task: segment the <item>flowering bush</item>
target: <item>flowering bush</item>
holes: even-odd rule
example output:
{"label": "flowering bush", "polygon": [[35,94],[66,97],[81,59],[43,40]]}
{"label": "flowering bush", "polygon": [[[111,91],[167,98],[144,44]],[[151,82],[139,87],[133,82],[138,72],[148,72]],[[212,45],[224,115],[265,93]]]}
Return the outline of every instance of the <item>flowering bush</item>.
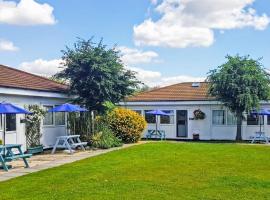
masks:
{"label": "flowering bush", "polygon": [[90,138],[90,142],[89,140],[90,146],[97,148],[106,149],[114,147],[122,146],[122,141],[114,135],[112,131],[108,126],[108,125],[103,123],[99,123],[96,128],[95,132]]}
{"label": "flowering bush", "polygon": [[40,128],[41,124],[41,120],[42,120],[45,114],[45,112],[40,106],[36,105],[29,105],[25,107],[33,114],[27,115],[25,120],[26,122],[26,133],[27,145],[28,147],[32,147],[39,146],[40,144],[41,132]]}
{"label": "flowering bush", "polygon": [[193,115],[194,113],[194,119],[197,120],[201,120],[205,119],[205,113],[203,112],[199,109],[195,110],[194,109]]}
{"label": "flowering bush", "polygon": [[4,144],[3,143],[3,142],[0,138],[0,145]]}
{"label": "flowering bush", "polygon": [[125,143],[134,143],[139,141],[143,132],[146,127],[147,124],[145,120],[142,116],[135,112],[131,110],[123,108],[116,108],[110,112],[107,117],[107,120],[110,127],[114,134],[119,138]]}

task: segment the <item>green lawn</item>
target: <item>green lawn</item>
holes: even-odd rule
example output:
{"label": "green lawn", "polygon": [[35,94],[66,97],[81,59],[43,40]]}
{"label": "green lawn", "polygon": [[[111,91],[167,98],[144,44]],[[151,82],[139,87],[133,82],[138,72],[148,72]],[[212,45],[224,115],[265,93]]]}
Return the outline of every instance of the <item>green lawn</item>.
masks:
{"label": "green lawn", "polygon": [[40,200],[47,199],[70,199],[74,200],[85,199],[90,199],[94,200],[103,199],[114,199],[118,200],[125,199],[163,199],[227,199],[270,199],[270,147],[266,146],[258,146],[231,144],[187,143],[180,143],[160,142],[141,145],[91,158],[70,164],[21,177],[5,182],[0,183],[0,199],[36,199]]}

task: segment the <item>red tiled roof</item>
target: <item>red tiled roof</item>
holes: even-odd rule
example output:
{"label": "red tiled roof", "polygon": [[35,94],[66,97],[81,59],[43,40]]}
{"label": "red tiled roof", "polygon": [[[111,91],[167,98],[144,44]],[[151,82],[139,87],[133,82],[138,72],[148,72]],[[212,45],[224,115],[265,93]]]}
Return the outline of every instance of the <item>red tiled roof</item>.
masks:
{"label": "red tiled roof", "polygon": [[192,82],[183,82],[185,83],[181,83],[159,88],[144,92],[138,94],[127,99],[125,100],[128,102],[152,101],[188,101],[209,100],[213,100],[214,98],[209,96],[208,93],[208,84],[205,82],[201,82],[199,83],[199,87],[194,87],[192,86]]}
{"label": "red tiled roof", "polygon": [[52,80],[47,79],[47,78],[36,75],[29,73],[13,68],[2,65],[0,65],[0,87],[6,87],[22,89],[37,90],[41,91],[56,92],[65,92],[68,88],[68,86],[63,84],[58,83]]}

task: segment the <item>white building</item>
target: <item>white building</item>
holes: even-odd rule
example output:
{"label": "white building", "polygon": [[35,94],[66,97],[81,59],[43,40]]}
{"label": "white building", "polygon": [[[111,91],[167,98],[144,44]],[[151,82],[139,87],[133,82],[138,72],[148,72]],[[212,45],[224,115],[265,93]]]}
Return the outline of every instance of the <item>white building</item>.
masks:
{"label": "white building", "polygon": [[[45,78],[12,68],[6,66],[0,65],[0,102],[6,102],[23,107],[26,105],[31,105],[36,104],[42,106],[46,109],[50,109],[54,106],[67,102],[68,98],[66,94],[67,86]],[[64,135],[66,132],[66,127],[65,125],[66,121],[64,113],[48,113],[43,121],[41,130],[42,134],[41,143],[46,147],[52,146],[55,142],[57,136]],[[25,125],[21,120],[24,119],[24,115],[8,114],[6,118],[6,144],[22,144],[24,149],[26,148]],[[3,118],[0,114],[0,139],[3,138]]]}
{"label": "white building", "polygon": [[[121,105],[138,112],[145,116],[148,126],[145,131],[145,135],[149,129],[155,130],[155,117],[145,113],[148,111],[158,109],[171,114],[170,116],[161,116],[158,120],[158,126],[159,130],[164,130],[167,138],[174,139],[193,139],[193,133],[199,133],[201,140],[235,140],[236,134],[236,120],[229,110],[220,103],[207,95],[208,86],[206,82],[196,83],[189,83],[181,83],[165,87],[154,89],[150,91],[144,92],[130,98],[126,102],[122,102]],[[246,120],[243,121],[242,130],[242,135],[244,140],[249,140],[254,133],[259,130],[259,120],[253,116],[246,116]],[[263,122],[262,128],[266,133],[266,135],[270,136],[270,117],[265,116]],[[193,112],[198,109],[199,109],[205,113],[205,119],[201,120],[195,120]],[[261,105],[265,108],[270,108],[270,104],[266,103]]]}

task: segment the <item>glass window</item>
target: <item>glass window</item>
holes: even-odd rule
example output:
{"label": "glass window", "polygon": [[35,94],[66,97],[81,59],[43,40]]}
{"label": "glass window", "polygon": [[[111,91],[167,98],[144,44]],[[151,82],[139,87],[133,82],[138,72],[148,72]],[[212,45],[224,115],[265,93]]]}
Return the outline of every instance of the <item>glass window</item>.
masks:
{"label": "glass window", "polygon": [[[43,121],[43,125],[53,125],[54,124],[53,121],[54,121],[53,116],[53,112],[47,112],[46,113],[44,118]],[[53,106],[44,106],[45,110],[45,111],[49,111],[48,110],[53,108]]]}
{"label": "glass window", "polygon": [[167,115],[161,115],[160,118],[160,123],[163,124],[174,124],[174,111],[172,110],[161,110],[164,112],[170,115],[166,116]]}
{"label": "glass window", "polygon": [[147,112],[151,111],[149,110],[145,110],[145,119],[147,122],[148,123],[156,123],[156,116],[152,114],[148,114]]}
{"label": "glass window", "polygon": [[247,115],[247,125],[259,125],[259,121],[263,126],[264,122],[264,117],[262,116],[254,115],[251,114]]}
{"label": "glass window", "polygon": [[2,119],[2,114],[0,114],[0,130],[3,130]]}
{"label": "glass window", "polygon": [[65,113],[63,112],[55,112],[55,125],[65,125]]}
{"label": "glass window", "polygon": [[140,110],[133,110],[133,111],[138,113],[140,116],[142,113],[142,111]]}
{"label": "glass window", "polygon": [[227,125],[236,125],[237,124],[237,120],[234,114],[229,111],[227,111]]}
{"label": "glass window", "polygon": [[270,116],[267,116],[267,125],[270,125]]}
{"label": "glass window", "polygon": [[16,131],[16,114],[6,114],[6,131]]}
{"label": "glass window", "polygon": [[213,110],[212,113],[212,124],[215,125],[225,125],[225,111],[223,110]]}

